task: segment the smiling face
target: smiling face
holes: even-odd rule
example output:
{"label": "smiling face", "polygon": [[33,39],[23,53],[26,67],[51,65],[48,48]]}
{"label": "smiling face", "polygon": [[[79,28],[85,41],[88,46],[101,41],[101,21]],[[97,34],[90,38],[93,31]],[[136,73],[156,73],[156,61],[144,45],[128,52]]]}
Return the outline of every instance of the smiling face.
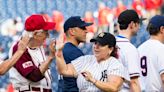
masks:
{"label": "smiling face", "polygon": [[94,42],[93,49],[94,54],[98,61],[98,62],[104,60],[108,59],[110,56],[113,50],[113,47],[110,47],[109,49],[108,45],[104,45],[104,46],[97,42]]}
{"label": "smiling face", "polygon": [[35,39],[36,43],[39,43],[37,44],[42,45],[46,39],[46,38],[50,36],[49,35],[48,31],[40,30],[39,30],[34,33],[34,37],[33,38]]}

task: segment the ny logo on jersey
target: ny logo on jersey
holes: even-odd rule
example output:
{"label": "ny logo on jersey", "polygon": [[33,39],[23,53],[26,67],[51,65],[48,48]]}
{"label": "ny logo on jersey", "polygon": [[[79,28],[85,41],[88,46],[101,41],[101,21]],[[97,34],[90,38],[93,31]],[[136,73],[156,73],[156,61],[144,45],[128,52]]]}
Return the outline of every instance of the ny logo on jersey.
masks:
{"label": "ny logo on jersey", "polygon": [[101,76],[100,81],[105,81],[106,78],[107,80],[107,70],[105,70],[101,72]]}

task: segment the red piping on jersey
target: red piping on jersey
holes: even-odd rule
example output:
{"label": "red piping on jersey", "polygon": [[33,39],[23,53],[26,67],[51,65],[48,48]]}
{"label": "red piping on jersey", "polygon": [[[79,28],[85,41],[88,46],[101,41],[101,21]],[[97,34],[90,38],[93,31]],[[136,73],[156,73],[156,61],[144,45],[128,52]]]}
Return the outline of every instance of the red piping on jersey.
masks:
{"label": "red piping on jersey", "polygon": [[[39,48],[39,49],[41,52],[44,62],[46,62],[42,51],[40,47]],[[47,83],[47,87],[48,85],[48,80],[45,75],[45,77]],[[48,73],[48,75],[49,75],[49,74]]]}

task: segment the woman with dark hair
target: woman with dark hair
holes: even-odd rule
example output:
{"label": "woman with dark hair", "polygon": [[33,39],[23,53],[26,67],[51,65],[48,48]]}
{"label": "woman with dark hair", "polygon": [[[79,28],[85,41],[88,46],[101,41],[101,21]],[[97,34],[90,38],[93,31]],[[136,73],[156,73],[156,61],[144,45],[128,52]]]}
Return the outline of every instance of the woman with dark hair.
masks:
{"label": "woman with dark hair", "polygon": [[93,49],[94,55],[88,55],[82,56],[72,61],[71,62],[70,64],[66,64],[64,61],[62,53],[62,51],[60,48],[56,53],[56,61],[59,73],[63,75],[64,76],[70,76],[77,77],[77,81],[78,87],[80,92],[93,92],[110,91],[115,92],[121,90],[121,87],[124,81],[128,82],[130,79],[127,71],[123,66],[116,58],[117,54],[116,53],[116,40],[114,36],[112,34],[103,32],[104,33],[100,33],[97,37],[90,40],[92,43],[93,41]]}

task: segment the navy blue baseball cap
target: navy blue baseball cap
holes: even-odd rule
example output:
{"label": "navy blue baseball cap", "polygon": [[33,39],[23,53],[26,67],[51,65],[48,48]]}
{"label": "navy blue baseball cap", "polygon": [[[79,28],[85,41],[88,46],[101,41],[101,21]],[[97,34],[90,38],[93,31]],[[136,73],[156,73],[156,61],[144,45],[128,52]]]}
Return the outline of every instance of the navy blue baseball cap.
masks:
{"label": "navy blue baseball cap", "polygon": [[152,17],[150,21],[148,22],[151,23],[154,27],[159,28],[162,26],[164,26],[164,16],[160,15],[155,15],[157,16]]}
{"label": "navy blue baseball cap", "polygon": [[73,16],[71,17],[65,21],[64,26],[64,32],[68,31],[69,28],[78,27],[84,27],[92,25],[94,23],[88,23],[82,20],[80,16]]}

